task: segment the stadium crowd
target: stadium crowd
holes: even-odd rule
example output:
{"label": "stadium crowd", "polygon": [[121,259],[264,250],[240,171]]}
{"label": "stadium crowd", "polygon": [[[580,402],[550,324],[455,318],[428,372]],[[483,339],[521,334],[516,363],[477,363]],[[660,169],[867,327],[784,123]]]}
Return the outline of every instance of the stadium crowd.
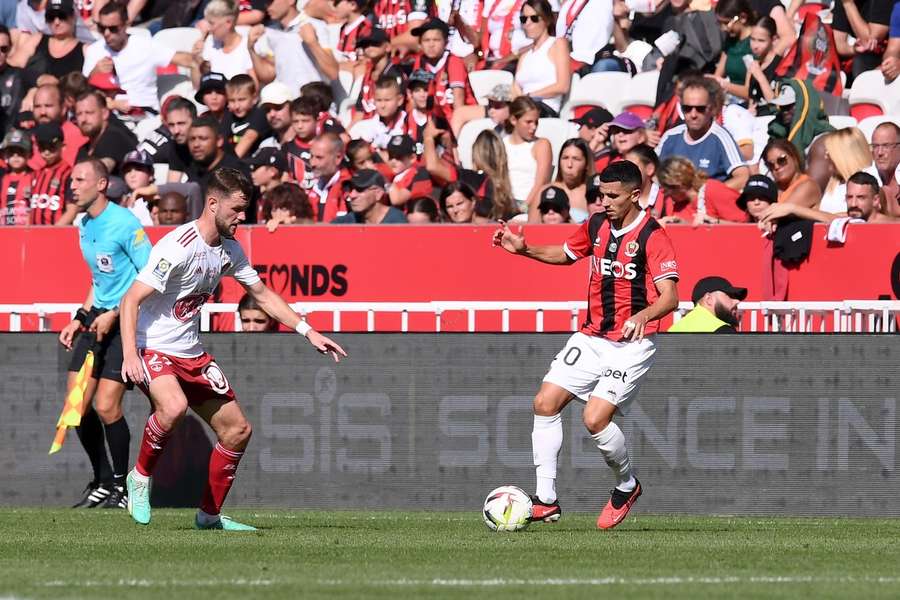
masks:
{"label": "stadium crowd", "polygon": [[[900,220],[900,128],[891,119],[864,134],[859,127],[833,127],[850,112],[846,91],[876,74],[888,107],[900,107],[900,88],[890,85],[900,72],[900,3],[887,0],[835,0],[831,6],[794,0],[564,0],[268,0],[10,0],[0,2],[0,127],[2,131],[2,225],[68,225],[80,217],[69,199],[72,165],[87,156],[102,160],[113,174],[106,194],[148,225],[178,225],[200,215],[209,174],[219,166],[236,167],[250,176],[256,189],[247,220],[275,230],[282,225],[318,223],[479,223],[503,219],[548,223],[582,222],[602,207],[595,175],[614,160],[633,160],[645,176],[640,203],[663,223],[715,224],[756,222],[767,230],[786,218],[831,223],[838,239],[847,222]],[[653,82],[638,100],[638,80]]]}

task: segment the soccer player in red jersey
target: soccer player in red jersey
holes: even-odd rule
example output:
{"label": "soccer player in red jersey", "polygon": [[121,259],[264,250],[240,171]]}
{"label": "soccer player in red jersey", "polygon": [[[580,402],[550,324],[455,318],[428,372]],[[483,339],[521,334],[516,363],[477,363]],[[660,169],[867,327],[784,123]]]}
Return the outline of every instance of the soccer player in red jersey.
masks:
{"label": "soccer player in red jersey", "polygon": [[659,329],[659,320],[677,307],[677,266],[674,249],[664,229],[638,205],[642,179],[637,165],[625,160],[610,164],[599,176],[603,211],[595,213],[561,246],[528,246],[523,234],[516,234],[503,222],[492,238],[495,246],[548,264],[567,265],[585,257],[591,260],[587,319],[556,356],[534,400],[533,452],[537,482],[532,521],[557,521],[562,514],[556,494],[557,459],[564,438],[560,411],[575,397],[586,403],[582,420],[618,481],[596,524],[603,530],[619,525],[643,490],[634,475],[623,434],[612,417],[626,413],[653,362],[655,351],[654,335]]}
{"label": "soccer player in red jersey", "polygon": [[146,424],[136,465],[126,478],[129,512],[138,523],[149,524],[151,475],[167,441],[189,406],[212,427],[218,439],[210,457],[208,482],[195,521],[196,528],[246,531],[255,529],[220,515],[220,510],[235,477],[237,466],[249,441],[251,429],[221,368],[203,349],[198,335],[201,308],[212,296],[223,275],[236,278],[264,312],[304,336],[314,347],[338,361],[346,354],[340,346],[311,328],[279,295],[264,285],[234,236],[238,225],[245,220],[253,184],[237,169],[220,168],[211,173],[204,210],[199,219],[182,225],[163,237],[152,249],[146,268],[142,269],[121,301],[121,325],[123,354],[123,378],[138,384],[151,400],[154,410]]}

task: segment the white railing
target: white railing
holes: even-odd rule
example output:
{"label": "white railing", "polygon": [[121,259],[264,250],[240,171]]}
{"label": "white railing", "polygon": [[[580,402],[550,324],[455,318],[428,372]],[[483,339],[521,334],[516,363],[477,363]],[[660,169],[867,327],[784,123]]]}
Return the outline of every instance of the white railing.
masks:
{"label": "white railing", "polygon": [[[366,332],[379,331],[375,322],[376,314],[400,314],[400,332],[409,332],[409,316],[414,313],[431,314],[434,319],[433,332],[442,332],[442,314],[449,311],[464,311],[467,317],[466,332],[497,330],[475,326],[477,313],[501,312],[500,332],[510,332],[510,312],[532,312],[534,316],[533,332],[543,332],[545,314],[549,312],[566,313],[570,331],[577,330],[581,317],[588,306],[585,301],[526,302],[510,301],[434,301],[429,302],[305,302],[292,304],[293,309],[304,316],[313,313],[331,313],[331,331],[342,332],[342,314],[366,314]],[[745,302],[740,305],[743,332],[825,333],[830,332],[863,333],[895,333],[900,312],[900,301],[878,301],[853,300],[838,302]],[[9,315],[8,331],[22,331],[22,316],[33,315],[38,317],[37,331],[49,331],[51,316],[61,314],[73,315],[80,305],[64,303],[0,304],[0,315]],[[240,330],[240,324],[236,310],[238,305],[231,303],[205,304],[201,314],[201,331],[209,331],[211,314],[216,313],[230,313],[234,315],[234,330]],[[690,302],[681,302],[674,316],[677,321],[693,307]]]}

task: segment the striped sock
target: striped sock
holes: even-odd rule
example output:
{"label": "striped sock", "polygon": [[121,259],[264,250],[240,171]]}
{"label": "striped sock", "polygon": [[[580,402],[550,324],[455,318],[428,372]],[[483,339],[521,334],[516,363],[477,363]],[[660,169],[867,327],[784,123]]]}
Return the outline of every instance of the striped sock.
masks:
{"label": "striped sock", "polygon": [[171,432],[165,431],[160,425],[154,412],[149,418],[145,427],[140,448],[139,454],[135,468],[139,474],[149,477],[152,473],[158,459],[162,452]]}

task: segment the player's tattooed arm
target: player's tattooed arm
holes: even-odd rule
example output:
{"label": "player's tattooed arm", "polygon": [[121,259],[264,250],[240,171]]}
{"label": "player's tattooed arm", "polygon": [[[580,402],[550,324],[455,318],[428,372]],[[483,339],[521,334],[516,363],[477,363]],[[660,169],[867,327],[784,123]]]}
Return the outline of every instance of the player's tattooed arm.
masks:
{"label": "player's tattooed arm", "polygon": [[549,264],[566,265],[573,262],[572,258],[567,255],[562,246],[553,245],[539,246],[529,246],[526,242],[521,226],[518,233],[514,233],[505,221],[500,220],[498,229],[493,233],[492,242],[493,247],[501,247],[511,253],[520,255]]}

